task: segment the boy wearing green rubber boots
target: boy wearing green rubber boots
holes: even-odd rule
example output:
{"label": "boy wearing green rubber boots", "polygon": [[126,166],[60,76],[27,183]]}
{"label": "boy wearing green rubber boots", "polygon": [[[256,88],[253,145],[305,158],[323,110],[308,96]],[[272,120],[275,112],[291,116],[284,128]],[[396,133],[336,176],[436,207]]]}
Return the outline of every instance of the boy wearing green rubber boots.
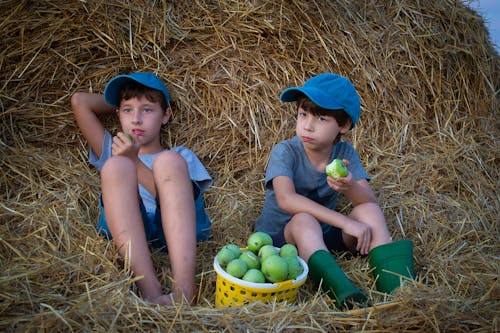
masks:
{"label": "boy wearing green rubber boots", "polygon": [[[324,73],[308,79],[303,86],[285,89],[279,98],[284,102],[297,102],[296,135],[291,139],[280,142],[273,148],[266,172],[266,197],[261,215],[255,224],[255,230],[271,234],[275,246],[281,247],[285,242],[296,245],[302,258],[308,262],[310,277],[335,299],[338,307],[349,306],[354,302],[363,303],[366,299],[365,294],[352,284],[335,260],[330,251],[352,250],[368,256],[373,267],[378,289],[383,292],[391,292],[400,285],[400,277],[413,278],[412,246],[410,241],[392,242],[383,214],[369,185],[369,177],[361,164],[359,156],[350,143],[340,141],[340,137],[355,126],[360,116],[360,100],[355,88],[348,79],[336,74]],[[325,168],[334,159],[341,159],[349,169],[347,176],[334,179],[326,175]],[[335,211],[339,194],[344,194],[354,207],[348,216]]]}

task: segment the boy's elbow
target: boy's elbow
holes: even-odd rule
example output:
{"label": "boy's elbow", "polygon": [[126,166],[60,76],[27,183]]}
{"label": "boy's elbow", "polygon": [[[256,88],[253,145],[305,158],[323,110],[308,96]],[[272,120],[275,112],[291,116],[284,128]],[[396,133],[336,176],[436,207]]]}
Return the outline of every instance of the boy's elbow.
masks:
{"label": "boy's elbow", "polygon": [[290,212],[290,206],[289,201],[290,203],[289,197],[286,195],[276,195],[276,201],[279,208],[284,211],[289,212]]}
{"label": "boy's elbow", "polygon": [[95,112],[92,108],[92,101],[89,94],[84,92],[75,92],[71,97],[70,101],[72,110],[74,115],[78,118],[80,115],[85,114],[89,112]]}
{"label": "boy's elbow", "polygon": [[74,113],[77,110],[81,100],[82,93],[80,92],[75,92],[71,97],[71,101],[70,99],[72,109]]}
{"label": "boy's elbow", "polygon": [[365,198],[353,199],[350,200],[353,206],[354,207],[355,207],[362,204],[374,204],[378,205],[378,203],[376,197],[373,195]]}

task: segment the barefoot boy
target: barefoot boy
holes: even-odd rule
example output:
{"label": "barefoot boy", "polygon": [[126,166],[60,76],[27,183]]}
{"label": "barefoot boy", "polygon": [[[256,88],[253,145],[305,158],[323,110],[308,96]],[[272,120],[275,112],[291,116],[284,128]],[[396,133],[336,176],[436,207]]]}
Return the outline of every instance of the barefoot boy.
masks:
{"label": "barefoot boy", "polygon": [[[134,276],[141,277],[136,283],[141,296],[152,303],[169,305],[175,302],[192,302],[195,295],[195,267],[196,241],[206,239],[210,232],[210,221],[204,211],[203,192],[209,188],[212,181],[206,170],[194,153],[183,147],[164,149],[160,143],[160,130],[169,120],[172,115],[169,92],[159,78],[151,73],[139,72],[115,77],[105,86],[104,95],[78,92],[72,96],[71,103],[76,122],[90,147],[90,163],[100,170],[102,187],[101,213],[98,225],[99,231],[113,239],[123,257],[128,254]],[[171,293],[164,293],[153,266],[148,241],[155,247],[167,246],[173,275]],[[104,128],[98,116],[105,113],[116,113],[121,124],[121,131],[113,135]]]}

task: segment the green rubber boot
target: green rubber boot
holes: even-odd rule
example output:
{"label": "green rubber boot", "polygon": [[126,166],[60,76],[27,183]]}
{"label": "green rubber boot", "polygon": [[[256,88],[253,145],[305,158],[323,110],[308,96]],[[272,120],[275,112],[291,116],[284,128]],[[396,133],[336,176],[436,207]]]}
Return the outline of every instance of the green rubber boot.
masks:
{"label": "green rubber boot", "polygon": [[371,250],[368,255],[370,265],[374,268],[373,275],[376,280],[376,284],[377,290],[386,293],[392,293],[393,290],[401,286],[405,279],[414,279],[413,262],[413,243],[409,240],[403,240],[379,246]]}
{"label": "green rubber boot", "polygon": [[352,308],[353,302],[360,303],[365,303],[367,299],[365,294],[352,284],[336,261],[332,254],[324,250],[318,250],[311,255],[308,261],[309,271],[309,276],[314,283],[319,285],[322,279],[322,289],[332,298],[336,300],[336,305],[339,309],[343,307]]}

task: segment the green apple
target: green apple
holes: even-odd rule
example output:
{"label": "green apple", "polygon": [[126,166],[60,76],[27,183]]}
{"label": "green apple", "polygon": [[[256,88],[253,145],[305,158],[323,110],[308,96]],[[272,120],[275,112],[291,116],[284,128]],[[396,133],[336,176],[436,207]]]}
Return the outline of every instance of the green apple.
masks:
{"label": "green apple", "polygon": [[245,262],[239,259],[234,259],[228,263],[226,268],[226,272],[231,275],[237,278],[241,278],[246,272],[247,270],[247,266]]}
{"label": "green apple", "polygon": [[280,252],[279,251],[280,256],[288,256],[286,255],[294,256],[298,256],[298,251],[295,245],[291,244],[286,244],[281,247]]}
{"label": "green apple", "polygon": [[257,231],[250,235],[247,241],[247,245],[248,249],[257,254],[261,247],[265,245],[272,245],[273,243],[271,236],[264,232]]}
{"label": "green apple", "polygon": [[325,170],[327,175],[330,177],[335,178],[346,177],[348,174],[348,170],[342,160],[338,159],[334,159],[331,163],[327,165]]}
{"label": "green apple", "polygon": [[235,253],[226,247],[222,247],[219,251],[216,256],[217,261],[221,267],[225,268],[228,264],[230,262],[238,257]]}
{"label": "green apple", "polygon": [[287,278],[288,280],[297,278],[303,272],[303,268],[297,256],[291,255],[284,255],[286,256],[282,256],[282,257],[286,262],[288,266],[288,273]]}
{"label": "green apple", "polygon": [[238,257],[240,256],[242,252],[240,248],[237,245],[233,244],[228,244],[224,246],[224,247],[230,250],[234,253],[235,253],[236,257]]}
{"label": "green apple", "polygon": [[243,250],[239,258],[241,260],[245,261],[249,269],[260,269],[260,261],[257,255],[251,251],[249,250]]}
{"label": "green apple", "polygon": [[280,282],[286,280],[288,275],[288,265],[284,258],[276,254],[268,257],[261,265],[261,270],[264,275],[269,282]]}
{"label": "green apple", "polygon": [[278,254],[278,250],[272,245],[265,245],[261,247],[258,253],[258,256],[261,262],[264,262],[266,258],[267,258],[272,255],[277,254]]}
{"label": "green apple", "polygon": [[242,280],[249,282],[258,283],[265,283],[265,278],[264,274],[258,269],[252,268],[246,272],[242,278]]}
{"label": "green apple", "polygon": [[126,133],[124,133],[127,138],[133,143],[134,143],[134,140],[131,134],[124,132]]}

